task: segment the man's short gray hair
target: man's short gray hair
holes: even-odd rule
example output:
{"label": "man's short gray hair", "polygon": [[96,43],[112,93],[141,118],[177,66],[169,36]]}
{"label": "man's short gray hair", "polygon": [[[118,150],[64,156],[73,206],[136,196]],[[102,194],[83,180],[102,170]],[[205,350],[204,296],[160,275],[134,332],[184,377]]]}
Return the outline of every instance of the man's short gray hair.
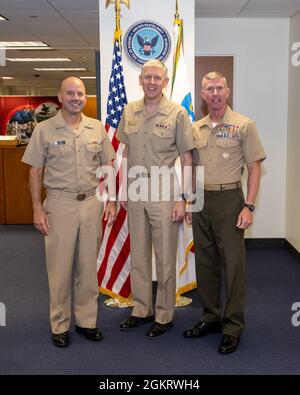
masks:
{"label": "man's short gray hair", "polygon": [[144,63],[141,70],[141,75],[143,75],[146,67],[155,67],[163,70],[164,72],[164,76],[166,79],[168,72],[168,70],[165,64],[159,60],[157,59],[152,59]]}
{"label": "man's short gray hair", "polygon": [[213,71],[208,73],[203,77],[202,82],[202,88],[204,88],[205,81],[211,81],[217,79],[223,79],[225,84],[226,89],[227,87],[227,81],[224,75],[220,72],[216,71]]}

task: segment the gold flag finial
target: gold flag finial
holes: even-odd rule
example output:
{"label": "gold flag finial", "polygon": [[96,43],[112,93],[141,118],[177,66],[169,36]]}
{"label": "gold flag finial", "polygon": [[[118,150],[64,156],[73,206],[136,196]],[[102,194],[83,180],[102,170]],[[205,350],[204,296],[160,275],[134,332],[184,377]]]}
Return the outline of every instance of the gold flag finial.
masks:
{"label": "gold flag finial", "polygon": [[106,6],[104,7],[108,8],[110,4],[116,4],[116,6],[120,7],[120,3],[121,3],[125,4],[129,9],[130,7],[130,0],[106,0]]}
{"label": "gold flag finial", "polygon": [[106,0],[106,4],[105,7],[108,8],[110,4],[115,4],[116,22],[116,26],[114,34],[115,41],[116,40],[120,41],[119,42],[120,48],[121,46],[121,37],[122,33],[120,25],[121,9],[121,3],[125,4],[129,9],[130,7],[130,0]]}

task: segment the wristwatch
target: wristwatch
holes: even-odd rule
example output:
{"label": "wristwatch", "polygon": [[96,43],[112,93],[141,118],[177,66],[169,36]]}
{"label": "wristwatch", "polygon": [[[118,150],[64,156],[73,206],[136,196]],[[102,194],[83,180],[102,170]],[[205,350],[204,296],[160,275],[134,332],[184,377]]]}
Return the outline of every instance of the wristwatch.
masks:
{"label": "wristwatch", "polygon": [[182,200],[186,202],[190,199],[190,197],[188,193],[182,193],[181,196]]}
{"label": "wristwatch", "polygon": [[244,206],[245,207],[247,207],[252,213],[255,209],[255,206],[253,204],[249,204],[245,203]]}

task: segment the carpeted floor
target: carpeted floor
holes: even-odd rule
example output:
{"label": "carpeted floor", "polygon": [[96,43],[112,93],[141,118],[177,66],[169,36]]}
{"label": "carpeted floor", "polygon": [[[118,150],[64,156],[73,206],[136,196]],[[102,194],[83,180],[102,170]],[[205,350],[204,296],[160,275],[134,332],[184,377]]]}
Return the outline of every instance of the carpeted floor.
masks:
{"label": "carpeted floor", "polygon": [[160,374],[181,375],[274,374],[300,374],[300,326],[294,327],[291,322],[292,312],[291,307],[294,302],[300,302],[300,264],[283,248],[252,248],[247,250],[247,270],[248,274],[247,309],[246,313],[247,325],[238,352],[225,356],[218,354],[217,349],[222,335],[213,335],[200,339],[183,339],[182,331],[200,319],[199,302],[195,291],[189,294],[193,299],[193,303],[186,307],[176,309],[174,326],[166,335],[154,340],[145,339],[145,334],[148,324],[129,332],[118,331],[119,322],[130,313],[130,309],[107,308],[103,303],[104,297],[99,297],[99,324],[105,339],[98,343],[90,342],[71,331],[71,345],[65,349],[59,349],[53,346],[50,336],[48,312],[49,296],[43,252],[43,240],[31,226],[1,225],[0,230],[0,301],[6,305],[6,326],[0,326],[0,374],[28,374],[115,375]]}

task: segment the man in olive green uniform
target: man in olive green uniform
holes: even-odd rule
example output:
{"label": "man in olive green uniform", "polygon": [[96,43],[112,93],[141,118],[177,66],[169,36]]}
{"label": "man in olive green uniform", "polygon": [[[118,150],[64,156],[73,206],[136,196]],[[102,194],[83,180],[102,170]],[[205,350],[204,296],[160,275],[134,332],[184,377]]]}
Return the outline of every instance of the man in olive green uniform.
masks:
{"label": "man in olive green uniform", "polygon": [[[202,320],[182,334],[187,338],[196,338],[212,333],[223,332],[223,336],[219,349],[220,353],[227,354],[236,350],[245,324],[244,315],[245,293],[245,261],[244,230],[251,225],[255,199],[258,191],[260,179],[260,164],[266,157],[259,139],[255,123],[248,118],[231,110],[227,103],[227,99],[230,93],[224,76],[217,72],[210,72],[202,79],[202,97],[207,103],[209,114],[204,118],[193,125],[194,143],[197,150],[199,159],[198,164],[204,166],[204,206],[201,212],[192,213],[192,221],[195,247],[196,267],[198,283],[198,287],[203,308]],[[241,186],[241,177],[245,162],[248,169],[247,194],[245,202]],[[221,298],[222,268],[223,266],[227,298],[222,308]],[[191,213],[186,216],[187,221],[191,223]]]}
{"label": "man in olive green uniform", "polygon": [[[56,116],[38,124],[35,129],[22,159],[26,163],[30,165],[30,189],[33,203],[35,227],[45,236],[46,259],[50,296],[50,318],[53,343],[59,347],[68,346],[71,315],[71,288],[74,256],[77,249],[78,256],[75,272],[74,296],[75,330],[90,340],[101,340],[102,336],[96,326],[98,289],[96,261],[101,239],[101,220],[103,205],[96,197],[96,189],[99,183],[96,177],[96,170],[101,165],[113,166],[114,152],[105,130],[99,121],[85,116],[81,112],[87,100],[83,82],[75,77],[69,77],[62,82],[58,96],[63,108]],[[108,202],[104,216],[110,224],[114,221],[116,211],[115,202]],[[47,197],[42,206],[41,200],[42,182],[47,191]]]}
{"label": "man in olive green uniform", "polygon": [[[162,93],[168,82],[167,70],[163,63],[157,60],[153,60],[144,64],[139,80],[144,92],[144,99],[130,103],[126,106],[118,128],[117,138],[126,145],[123,156],[128,158],[129,173],[137,166],[143,166],[140,176],[141,185],[150,187],[148,200],[139,199],[135,201],[129,193],[128,200],[128,207],[131,253],[131,286],[134,306],[132,315],[120,324],[120,330],[129,330],[154,319],[153,312],[155,316],[155,322],[147,333],[147,338],[154,338],[165,333],[172,325],[175,304],[176,282],[176,258],[178,238],[178,226],[184,215],[185,209],[185,203],[182,199],[175,202],[172,180],[170,185],[160,193],[158,202],[151,198],[151,194],[154,190],[153,182],[157,181],[162,186],[162,177],[154,175],[153,168],[165,166],[169,169],[173,168],[176,158],[180,155],[183,166],[192,164],[191,150],[193,146],[193,142],[191,124],[185,109],[179,105],[169,101]],[[156,299],[155,313],[152,307],[152,243],[154,248],[158,286]],[[167,190],[171,193],[168,201],[164,200],[164,194]],[[129,175],[129,191],[132,184]],[[127,205],[122,201],[123,206]]]}

